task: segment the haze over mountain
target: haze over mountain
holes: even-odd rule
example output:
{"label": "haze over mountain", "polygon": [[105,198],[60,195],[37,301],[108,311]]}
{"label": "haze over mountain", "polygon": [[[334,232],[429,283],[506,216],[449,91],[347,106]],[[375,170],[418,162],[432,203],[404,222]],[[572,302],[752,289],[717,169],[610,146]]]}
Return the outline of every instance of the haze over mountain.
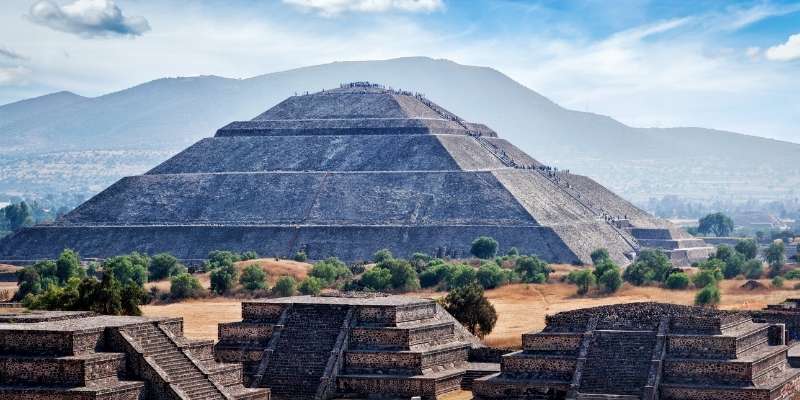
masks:
{"label": "haze over mountain", "polygon": [[[116,174],[140,172],[203,137],[212,136],[216,129],[233,120],[249,119],[295,93],[332,88],[349,81],[369,81],[424,93],[427,97],[468,120],[484,123],[541,161],[592,176],[628,198],[638,201],[669,194],[696,199],[773,199],[798,195],[800,145],[736,133],[699,128],[633,128],[606,116],[566,109],[491,68],[460,65],[449,61],[415,57],[381,61],[339,62],[262,75],[247,79],[231,79],[213,76],[161,79],[95,98],[86,98],[64,91],[0,107],[0,192],[13,193],[78,190],[97,191],[120,176]],[[81,167],[82,163],[99,166],[96,170]],[[64,154],[70,155],[68,164],[63,162]],[[103,162],[112,163],[116,168],[107,168]]]}

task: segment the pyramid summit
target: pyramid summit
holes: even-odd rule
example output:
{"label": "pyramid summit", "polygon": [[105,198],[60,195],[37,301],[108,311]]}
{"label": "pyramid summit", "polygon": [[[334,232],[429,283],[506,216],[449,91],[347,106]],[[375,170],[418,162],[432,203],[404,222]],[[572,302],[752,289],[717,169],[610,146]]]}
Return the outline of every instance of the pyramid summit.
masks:
{"label": "pyramid summit", "polygon": [[65,247],[76,249],[82,256],[103,258],[132,251],[171,253],[186,261],[203,259],[212,250],[223,249],[286,256],[303,249],[312,260],[333,256],[352,261],[370,259],[373,252],[386,247],[400,257],[417,252],[454,257],[467,256],[472,239],[483,235],[497,238],[503,252],[514,246],[522,253],[535,254],[551,262],[589,262],[591,250],[605,247],[616,261],[624,263],[643,246],[667,249],[675,262],[684,263],[708,255],[708,246],[632,205],[591,179],[543,165],[483,125],[468,122],[418,94],[358,81],[316,93],[294,95],[249,121],[237,121],[220,128],[214,137],[203,139],[143,175],[125,177],[52,224],[26,228],[0,241],[0,261],[17,263],[54,257]]}

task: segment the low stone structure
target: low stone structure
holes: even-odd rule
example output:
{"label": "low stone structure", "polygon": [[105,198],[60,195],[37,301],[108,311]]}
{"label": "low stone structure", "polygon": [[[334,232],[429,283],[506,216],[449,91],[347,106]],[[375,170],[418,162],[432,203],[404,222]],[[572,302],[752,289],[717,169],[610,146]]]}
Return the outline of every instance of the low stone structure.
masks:
{"label": "low stone structure", "polygon": [[792,341],[800,340],[800,298],[788,298],[783,302],[778,304],[768,305],[764,310],[756,311],[752,313],[755,319],[766,322],[781,323],[785,325],[787,334],[787,340]]}
{"label": "low stone structure", "polygon": [[183,337],[183,323],[181,318],[156,318],[99,316],[86,312],[33,312],[14,314],[0,314],[0,398],[26,400],[84,400],[97,399],[130,400],[269,400],[269,391],[265,389],[247,389],[242,384],[242,364],[218,364],[212,357],[213,341],[191,341]]}
{"label": "low stone structure", "polygon": [[301,296],[244,302],[242,306],[243,321],[219,325],[219,342],[214,349],[218,361],[244,363],[246,376],[250,387],[269,387],[274,399],[324,399],[339,396],[383,396],[435,398],[440,394],[461,388],[467,370],[470,380],[480,376],[486,369],[481,365],[471,369],[468,360],[469,349],[479,346],[479,341],[470,334],[433,300],[400,296],[341,294],[335,296]]}
{"label": "low stone structure", "polygon": [[513,399],[665,399],[673,400],[750,399],[768,400],[795,399],[800,395],[800,371],[789,356],[783,324],[755,322],[749,314],[659,303],[633,303],[582,309],[548,316],[546,328],[542,332],[523,334],[523,350],[503,357],[500,373],[477,379],[472,386],[476,400]]}

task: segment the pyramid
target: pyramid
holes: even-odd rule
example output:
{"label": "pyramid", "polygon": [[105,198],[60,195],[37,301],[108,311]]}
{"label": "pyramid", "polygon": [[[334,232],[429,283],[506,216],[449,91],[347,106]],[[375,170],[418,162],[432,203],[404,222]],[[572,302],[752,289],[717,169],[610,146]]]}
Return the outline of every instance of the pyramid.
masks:
{"label": "pyramid", "polygon": [[203,139],[143,175],[123,178],[54,223],[24,229],[0,241],[0,260],[13,264],[55,256],[65,247],[77,249],[83,257],[102,258],[132,251],[151,253],[169,252],[188,262],[203,259],[212,250],[256,251],[263,255],[287,256],[304,249],[312,260],[333,256],[349,261],[368,260],[377,249],[388,248],[400,257],[422,252],[441,257],[468,256],[471,241],[482,234],[499,240],[501,253],[515,246],[522,253],[535,254],[551,262],[569,263],[588,262],[591,251],[605,247],[616,261],[625,263],[642,247],[666,248],[677,263],[684,263],[708,255],[708,246],[632,205],[589,178],[545,166],[502,138],[485,125],[467,122],[418,94],[367,83],[350,83],[336,89],[291,97],[251,120],[233,122],[219,129],[214,137]]}

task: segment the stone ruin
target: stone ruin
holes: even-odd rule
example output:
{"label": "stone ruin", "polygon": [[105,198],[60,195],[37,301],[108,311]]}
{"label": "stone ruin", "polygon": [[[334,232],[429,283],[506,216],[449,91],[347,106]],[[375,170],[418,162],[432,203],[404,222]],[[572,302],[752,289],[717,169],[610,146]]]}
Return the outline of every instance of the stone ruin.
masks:
{"label": "stone ruin", "polygon": [[783,323],[755,322],[748,313],[718,311],[710,309],[657,303],[634,303],[581,309],[548,316],[546,328],[540,332],[523,334],[523,350],[503,356],[500,373],[477,379],[472,386],[475,400],[518,399],[639,399],[710,400],[715,399],[752,400],[772,400],[795,399],[800,395],[800,369],[796,360],[789,355]]}
{"label": "stone ruin", "polygon": [[246,389],[242,383],[242,365],[214,361],[212,353],[213,341],[191,341],[183,336],[182,318],[156,318],[99,316],[86,312],[32,312],[0,315],[0,398],[22,400],[269,400],[269,389]]}
{"label": "stone ruin", "polygon": [[470,349],[479,347],[479,341],[469,333],[433,300],[396,296],[373,295],[369,296],[340,295],[335,297],[319,297],[301,296],[243,302],[242,307],[243,321],[219,325],[219,343],[214,347],[217,360],[228,363],[243,363],[245,376],[250,387],[269,387],[273,399],[323,399],[354,396],[367,397],[407,398],[415,396],[434,400],[440,394],[468,386],[472,379],[488,373],[480,363],[476,366],[469,362]]}
{"label": "stone ruin", "polygon": [[786,332],[787,340],[792,341],[796,341],[800,340],[800,298],[787,298],[783,303],[769,305],[763,310],[752,312],[754,319],[766,322],[779,323],[783,323],[786,328]]}
{"label": "stone ruin", "polygon": [[83,257],[102,258],[135,251],[150,253],[169,252],[186,262],[200,261],[212,250],[256,251],[263,255],[291,255],[303,249],[312,260],[335,256],[348,261],[367,260],[378,249],[387,248],[403,258],[420,251],[439,257],[462,257],[468,255],[471,241],[482,234],[497,238],[503,253],[513,246],[525,254],[535,254],[548,261],[562,263],[589,262],[592,250],[605,247],[616,261],[624,264],[643,246],[665,249],[677,265],[708,257],[710,247],[669,224],[646,213],[591,179],[541,164],[484,125],[468,122],[420,95],[360,82],[316,93],[290,97],[252,120],[233,122],[142,175],[123,178],[52,224],[27,228],[0,240],[0,262],[18,264],[56,256],[64,248],[76,249]]}

